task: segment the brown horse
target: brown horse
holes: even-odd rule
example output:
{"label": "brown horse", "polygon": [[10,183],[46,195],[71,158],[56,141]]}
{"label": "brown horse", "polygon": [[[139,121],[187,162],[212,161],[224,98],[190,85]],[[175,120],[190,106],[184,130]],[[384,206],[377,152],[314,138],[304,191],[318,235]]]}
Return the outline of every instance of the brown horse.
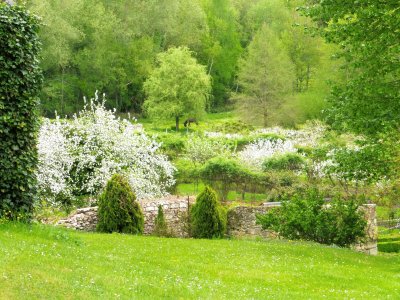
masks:
{"label": "brown horse", "polygon": [[187,127],[189,126],[189,128],[191,123],[196,123],[194,124],[198,125],[198,123],[197,119],[193,118],[191,118],[187,119],[184,123],[184,126]]}

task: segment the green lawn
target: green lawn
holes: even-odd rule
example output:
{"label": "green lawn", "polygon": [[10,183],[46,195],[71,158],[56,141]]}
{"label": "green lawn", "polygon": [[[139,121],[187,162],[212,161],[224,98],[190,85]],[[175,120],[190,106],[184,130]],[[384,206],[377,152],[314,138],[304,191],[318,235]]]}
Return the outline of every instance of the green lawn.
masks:
{"label": "green lawn", "polygon": [[111,234],[80,233],[52,227],[35,225],[30,227],[25,225],[5,223],[0,225],[0,299],[184,299],[320,299],[369,299],[398,298],[400,294],[400,255],[369,256],[349,250],[322,246],[310,243],[298,243],[279,241],[212,240],[172,239]]}

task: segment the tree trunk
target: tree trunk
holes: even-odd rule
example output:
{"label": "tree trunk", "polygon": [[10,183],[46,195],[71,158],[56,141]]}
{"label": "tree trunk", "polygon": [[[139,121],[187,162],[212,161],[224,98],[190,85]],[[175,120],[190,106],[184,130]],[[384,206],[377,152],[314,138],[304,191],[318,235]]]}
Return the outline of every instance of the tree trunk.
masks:
{"label": "tree trunk", "polygon": [[176,116],[176,130],[178,133],[179,129],[179,116]]}
{"label": "tree trunk", "polygon": [[263,119],[264,127],[267,127],[268,125],[268,114],[267,110],[264,110],[263,115]]}

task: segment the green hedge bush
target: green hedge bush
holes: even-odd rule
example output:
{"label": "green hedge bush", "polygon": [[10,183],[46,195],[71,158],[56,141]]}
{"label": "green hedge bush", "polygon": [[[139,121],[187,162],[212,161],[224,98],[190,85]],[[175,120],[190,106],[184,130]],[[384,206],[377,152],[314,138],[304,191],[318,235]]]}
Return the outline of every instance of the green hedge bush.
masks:
{"label": "green hedge bush", "polygon": [[144,219],[139,203],[136,201],[136,197],[127,180],[121,175],[115,174],[108,182],[104,191],[99,197],[98,216],[98,221],[97,230],[101,232],[116,232],[138,234],[143,233]]}
{"label": "green hedge bush", "polygon": [[37,96],[41,87],[42,75],[39,65],[38,56],[40,45],[38,38],[39,23],[38,18],[32,15],[20,6],[10,6],[0,1],[0,140],[0,218],[4,217],[12,219],[22,218],[30,218],[33,208],[33,203],[36,197],[36,182],[35,171],[37,167],[37,134],[39,126],[38,107],[39,102]]}
{"label": "green hedge bush", "polygon": [[257,216],[257,221],[265,229],[269,229],[275,231],[282,237],[293,240],[309,240],[324,244],[333,244],[343,247],[347,247],[353,244],[365,236],[365,230],[366,222],[364,218],[363,212],[359,210],[359,206],[356,201],[337,199],[327,204],[320,193],[314,189],[303,194],[299,194],[282,202],[282,206],[277,208],[272,209],[265,214]]}
{"label": "green hedge bush", "polygon": [[304,157],[298,154],[294,153],[286,153],[288,154],[283,154],[278,156],[272,157],[264,161],[263,166],[264,171],[273,170],[293,170],[291,171],[301,170],[305,165],[305,161]]}
{"label": "green hedge bush", "polygon": [[191,231],[192,236],[196,238],[219,238],[223,237],[226,229],[227,217],[225,209],[220,205],[218,201],[216,192],[209,187],[206,187],[204,191],[197,196],[196,202],[192,207],[190,211]]}

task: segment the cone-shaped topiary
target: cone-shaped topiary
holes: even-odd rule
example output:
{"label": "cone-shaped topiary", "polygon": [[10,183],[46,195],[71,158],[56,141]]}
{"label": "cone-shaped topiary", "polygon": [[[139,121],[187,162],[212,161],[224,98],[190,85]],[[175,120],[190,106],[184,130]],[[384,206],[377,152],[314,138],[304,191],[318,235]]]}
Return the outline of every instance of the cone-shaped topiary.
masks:
{"label": "cone-shaped topiary", "polygon": [[143,232],[144,222],[144,217],[138,202],[136,201],[136,197],[127,180],[121,175],[115,173],[108,182],[104,191],[99,198],[98,221],[97,230],[103,232],[117,232],[139,234]]}
{"label": "cone-shaped topiary", "polygon": [[196,202],[193,206],[191,210],[191,228],[193,237],[198,238],[218,238],[223,237],[226,227],[226,213],[225,209],[221,206],[217,200],[217,195],[214,190],[207,186],[204,191],[197,196]]}
{"label": "cone-shaped topiary", "polygon": [[163,210],[162,205],[159,205],[158,208],[158,213],[155,220],[155,225],[154,229],[153,234],[157,236],[170,236],[170,233],[169,233],[167,224],[165,218]]}

